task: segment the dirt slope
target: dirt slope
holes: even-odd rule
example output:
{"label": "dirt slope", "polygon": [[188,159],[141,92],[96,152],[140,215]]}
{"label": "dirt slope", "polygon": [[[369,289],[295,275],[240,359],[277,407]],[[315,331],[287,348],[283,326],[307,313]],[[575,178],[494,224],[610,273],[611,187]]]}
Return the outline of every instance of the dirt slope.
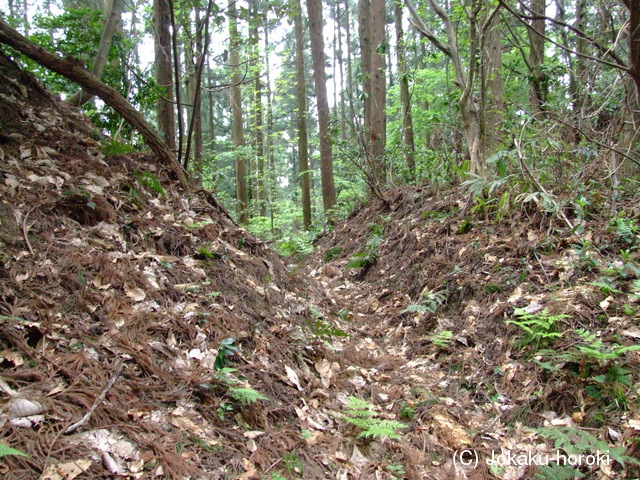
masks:
{"label": "dirt slope", "polygon": [[[318,242],[316,255],[308,261],[306,271],[320,282],[341,307],[351,312],[352,343],[364,345],[383,368],[371,389],[372,398],[381,390],[397,400],[401,416],[411,419],[412,430],[402,437],[425,455],[414,463],[411,478],[562,478],[582,474],[589,478],[636,478],[638,451],[640,365],[638,351],[640,314],[638,310],[638,263],[637,194],[625,198],[618,226],[607,223],[608,205],[592,203],[588,212],[571,212],[569,220],[585,228],[580,236],[567,231],[563,220],[526,204],[503,218],[492,208],[471,213],[471,206],[462,201],[468,194],[460,190],[432,196],[427,189],[405,188],[387,193],[388,204],[375,199],[359,209]],[[564,471],[513,464],[490,468],[483,460],[495,454],[549,455],[555,452],[553,439],[569,453],[585,457],[592,452],[620,447],[630,457]],[[455,451],[472,448],[480,466],[468,470],[452,464]],[[515,315],[518,307],[526,310],[530,317]]]}
{"label": "dirt slope", "polygon": [[[236,226],[206,192],[184,192],[152,158],[141,154],[116,156],[104,154],[90,125],[51,97],[40,85],[5,58],[0,56],[0,224],[0,395],[4,401],[0,426],[0,441],[30,456],[6,456],[0,464],[2,478],[189,478],[232,478],[268,470],[287,453],[306,445],[301,437],[294,408],[299,383],[316,382],[312,367],[326,349],[307,326],[316,321],[314,314],[331,318],[331,306],[321,290],[287,272],[281,260],[260,242]],[[310,471],[318,464],[310,447],[299,455]],[[91,418],[73,432],[65,431],[89,412]],[[258,391],[266,400],[255,400]]]}

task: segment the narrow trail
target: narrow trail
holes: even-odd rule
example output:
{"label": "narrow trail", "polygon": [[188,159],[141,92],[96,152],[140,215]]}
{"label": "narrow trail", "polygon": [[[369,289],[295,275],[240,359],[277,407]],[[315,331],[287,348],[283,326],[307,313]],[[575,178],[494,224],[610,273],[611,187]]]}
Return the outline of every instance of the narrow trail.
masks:
{"label": "narrow trail", "polygon": [[[467,478],[453,463],[454,451],[472,447],[473,442],[467,431],[470,427],[481,430],[489,422],[495,423],[496,419],[489,418],[485,412],[477,412],[469,394],[459,395],[459,390],[451,391],[450,387],[462,373],[449,370],[436,360],[437,354],[416,354],[416,345],[429,339],[415,336],[412,318],[420,314],[405,315],[409,321],[398,320],[398,312],[405,300],[404,295],[389,290],[378,296],[365,281],[338,281],[313,269],[309,274],[324,286],[328,295],[348,317],[348,322],[341,323],[339,327],[349,333],[347,338],[332,341],[341,370],[342,381],[350,387],[352,394],[371,403],[379,417],[397,420],[407,423],[407,428],[398,431],[399,439],[378,439],[374,442],[358,440],[345,444],[346,450],[337,455],[346,459],[341,478],[376,478],[442,479]],[[344,405],[348,396],[344,394],[336,399]],[[350,432],[344,432],[347,440]]]}

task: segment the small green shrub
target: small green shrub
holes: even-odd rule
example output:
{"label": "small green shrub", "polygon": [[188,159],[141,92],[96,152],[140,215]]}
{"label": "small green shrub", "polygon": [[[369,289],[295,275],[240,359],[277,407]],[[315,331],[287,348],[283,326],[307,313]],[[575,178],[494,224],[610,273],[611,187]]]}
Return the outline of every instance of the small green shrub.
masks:
{"label": "small green shrub", "polygon": [[342,248],[338,246],[334,246],[326,250],[323,257],[325,263],[327,263],[331,261],[336,257],[342,253]]}
{"label": "small green shrub", "polygon": [[112,137],[102,143],[101,149],[103,154],[107,157],[119,156],[124,155],[131,153],[135,151],[135,147],[125,142],[121,141],[114,137]]}
{"label": "small green shrub", "polygon": [[381,244],[384,238],[384,232],[383,227],[375,223],[369,225],[370,229],[372,233],[367,240],[366,248],[364,251],[354,254],[350,259],[346,265],[346,268],[355,269],[367,269],[374,265],[378,257],[377,249]]}
{"label": "small green shrub", "polygon": [[443,330],[431,336],[431,342],[436,346],[443,348],[449,346],[453,337],[453,332],[449,330]]}
{"label": "small green shrub", "polygon": [[421,304],[413,304],[406,307],[401,313],[414,312],[427,313],[425,312],[435,313],[439,307],[446,303],[447,299],[447,291],[445,290],[428,292],[423,295],[424,298]]}
{"label": "small green shrub", "polygon": [[166,196],[161,184],[158,178],[154,175],[148,172],[143,171],[135,170],[134,175],[138,182],[143,186],[153,191],[163,197]]}
{"label": "small green shrub", "polygon": [[521,349],[532,344],[535,350],[549,344],[562,335],[557,330],[557,323],[569,317],[567,314],[550,315],[546,308],[539,312],[535,313],[528,313],[525,309],[519,308],[515,308],[514,315],[518,318],[505,322],[518,326],[523,332],[523,337],[520,343]]}

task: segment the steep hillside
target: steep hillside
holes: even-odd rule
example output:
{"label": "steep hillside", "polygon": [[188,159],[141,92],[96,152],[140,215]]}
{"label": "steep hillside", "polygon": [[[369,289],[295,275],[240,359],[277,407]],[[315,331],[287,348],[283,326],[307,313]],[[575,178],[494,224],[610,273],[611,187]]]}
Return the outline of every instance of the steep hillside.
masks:
{"label": "steep hillside", "polygon": [[468,194],[462,189],[431,195],[427,189],[406,187],[387,193],[388,203],[375,199],[358,209],[319,241],[316,253],[305,268],[342,307],[352,312],[352,326],[373,351],[393,352],[398,360],[392,374],[407,381],[402,397],[406,417],[413,418],[412,426],[427,430],[422,449],[438,461],[426,466],[427,478],[447,478],[439,472],[448,468],[455,451],[474,449],[473,460],[492,458],[492,454],[552,455],[554,442],[565,453],[584,455],[620,447],[628,457],[597,466],[538,468],[532,464],[483,465],[466,472],[472,478],[572,478],[580,473],[590,478],[636,478],[639,439],[640,335],[640,263],[637,194],[630,193],[618,207],[620,214],[611,221],[610,206],[596,190],[584,210],[573,209],[566,220],[582,227],[579,234],[569,232],[564,218],[543,211],[533,202],[516,205],[508,212],[467,202]]}
{"label": "steep hillside", "polygon": [[[117,144],[100,138],[89,123],[51,97],[44,88],[0,54],[0,475],[6,479],[141,478],[200,479],[333,479],[570,478],[579,473],[588,478],[637,478],[639,356],[638,351],[638,199],[629,194],[616,223],[607,222],[605,203],[580,212],[584,234],[569,234],[559,218],[526,205],[502,216],[487,208],[471,213],[462,191],[433,196],[426,188],[389,191],[387,204],[373,199],[326,235],[306,265],[290,270],[267,246],[238,227],[210,193],[182,188],[171,173],[146,154],[118,152]],[[495,455],[553,455],[559,446],[562,453],[585,457],[606,450],[609,460],[573,468],[487,461]],[[7,454],[7,446],[29,456]]]}
{"label": "steep hillside", "polygon": [[[183,191],[151,157],[143,154],[114,155],[99,144],[90,124],[52,98],[33,78],[0,55],[0,333],[0,394],[5,401],[0,426],[0,441],[30,456],[5,456],[0,466],[3,478],[111,478],[118,475],[139,478],[231,478],[268,470],[278,459],[303,445],[294,408],[298,387],[290,378],[307,385],[314,382],[313,363],[324,357],[325,347],[308,326],[332,316],[322,290],[289,274],[280,259],[259,241],[237,226],[207,192]],[[318,464],[309,452],[300,454],[305,464]],[[89,413],[85,423],[70,432],[69,427]]]}

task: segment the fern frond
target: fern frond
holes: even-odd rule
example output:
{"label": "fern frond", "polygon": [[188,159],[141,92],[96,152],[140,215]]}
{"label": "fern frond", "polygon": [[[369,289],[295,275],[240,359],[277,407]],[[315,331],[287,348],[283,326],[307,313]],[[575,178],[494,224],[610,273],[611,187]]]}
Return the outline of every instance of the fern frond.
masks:
{"label": "fern frond", "polygon": [[19,456],[28,456],[27,454],[19,450],[10,447],[4,444],[0,443],[0,458],[10,455]]}
{"label": "fern frond", "polygon": [[268,400],[268,397],[265,396],[252,388],[248,388],[230,388],[229,393],[233,398],[237,400],[241,403],[245,405],[249,405],[254,403],[259,400]]}
{"label": "fern frond", "polygon": [[368,428],[359,434],[356,438],[371,438],[384,437],[392,439],[400,438],[396,431],[406,427],[403,423],[391,420],[377,420],[375,421],[370,421]]}

